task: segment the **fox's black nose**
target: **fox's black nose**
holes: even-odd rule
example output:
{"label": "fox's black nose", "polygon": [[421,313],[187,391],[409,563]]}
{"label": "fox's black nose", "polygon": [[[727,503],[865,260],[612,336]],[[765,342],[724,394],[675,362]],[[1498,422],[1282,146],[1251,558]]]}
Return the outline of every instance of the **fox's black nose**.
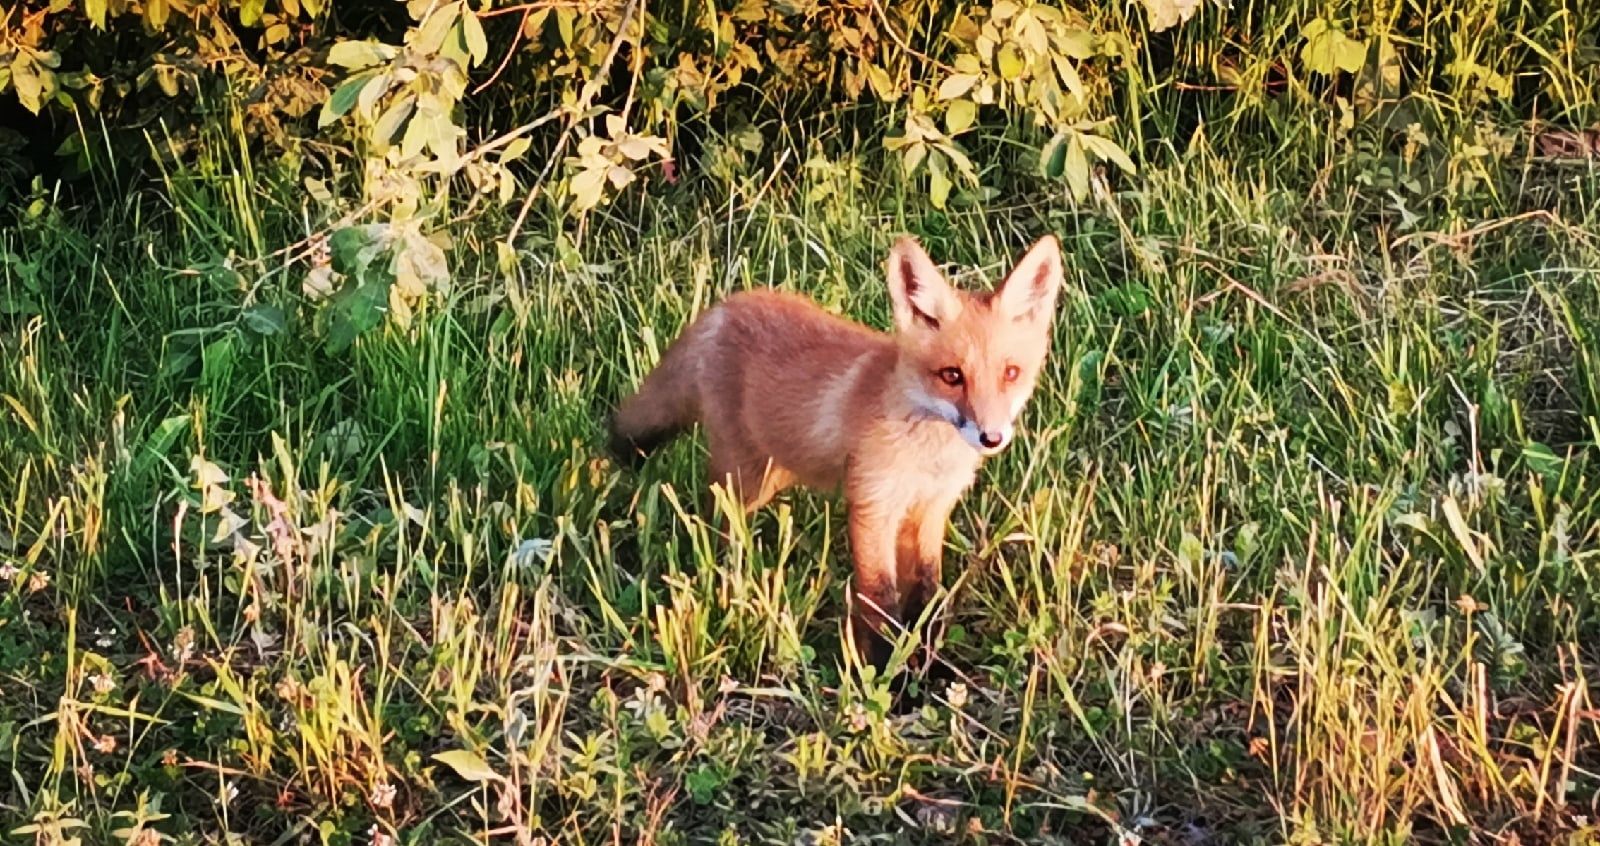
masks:
{"label": "fox's black nose", "polygon": [[986,448],[992,449],[1000,446],[1004,440],[1003,436],[999,433],[981,432],[979,435],[979,442]]}

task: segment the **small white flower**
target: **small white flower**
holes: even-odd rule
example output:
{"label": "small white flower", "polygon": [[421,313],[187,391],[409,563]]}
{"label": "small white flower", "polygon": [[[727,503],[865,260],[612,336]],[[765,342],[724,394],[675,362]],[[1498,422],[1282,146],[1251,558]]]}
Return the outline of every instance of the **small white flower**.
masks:
{"label": "small white flower", "polygon": [[960,709],[967,705],[969,693],[966,684],[961,682],[956,682],[949,685],[948,690],[948,698],[951,708]]}
{"label": "small white flower", "polygon": [[511,558],[513,565],[520,569],[529,569],[537,563],[547,562],[553,551],[553,542],[547,539],[535,538],[522,541],[512,553]]}

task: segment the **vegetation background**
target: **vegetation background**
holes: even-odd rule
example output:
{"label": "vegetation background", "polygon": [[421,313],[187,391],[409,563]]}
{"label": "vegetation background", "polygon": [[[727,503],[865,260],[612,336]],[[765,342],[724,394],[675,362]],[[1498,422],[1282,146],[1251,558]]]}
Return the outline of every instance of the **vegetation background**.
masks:
{"label": "vegetation background", "polygon": [[[1597,711],[1600,386],[1600,6],[1592,0],[1139,0],[1135,2],[768,0],[693,3],[640,0],[15,0],[0,10],[0,772],[0,838],[35,843],[1347,843],[1594,843],[1600,787]],[[599,452],[602,415],[697,310],[744,286],[785,286],[878,327],[888,323],[880,263],[893,236],[909,230],[980,285],[1044,231],[1063,238],[1069,273],[1053,356],[1021,438],[956,510],[947,555],[948,658],[963,678],[905,716],[889,710],[886,682],[849,665],[837,641],[848,565],[837,498],[799,492],[734,530],[734,548],[718,559],[696,502],[703,452],[687,440],[628,476]]]}

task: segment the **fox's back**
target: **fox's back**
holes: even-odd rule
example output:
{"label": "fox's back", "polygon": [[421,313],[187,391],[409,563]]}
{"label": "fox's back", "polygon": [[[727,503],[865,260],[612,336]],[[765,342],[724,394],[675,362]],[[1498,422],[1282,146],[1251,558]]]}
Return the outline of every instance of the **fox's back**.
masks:
{"label": "fox's back", "polygon": [[701,421],[712,439],[739,445],[739,453],[768,455],[807,485],[829,487],[839,483],[849,452],[865,421],[877,415],[886,382],[895,365],[896,348],[888,335],[830,313],[807,298],[784,292],[764,290],[738,293],[701,317],[693,329]]}

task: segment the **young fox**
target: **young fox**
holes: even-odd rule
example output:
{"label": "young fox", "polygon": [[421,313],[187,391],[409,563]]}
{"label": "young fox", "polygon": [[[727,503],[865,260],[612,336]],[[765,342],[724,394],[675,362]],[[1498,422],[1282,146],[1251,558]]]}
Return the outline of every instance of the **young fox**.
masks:
{"label": "young fox", "polygon": [[855,571],[852,636],[870,661],[883,670],[892,648],[880,633],[886,615],[905,626],[914,625],[938,588],[948,517],[985,457],[997,454],[1013,439],[1013,425],[1033,391],[1046,355],[1062,273],[1062,252],[1054,236],[1044,236],[1026,253],[997,290],[969,294],[952,288],[914,238],[903,237],[893,245],[886,266],[896,332],[888,335],[830,314],[805,297],[768,290],[739,293],[699,317],[669,348],[635,394],[623,401],[610,422],[612,452],[632,461],[699,422],[707,435],[711,481],[725,484],[750,513],[794,483],[829,491],[844,487]]}

